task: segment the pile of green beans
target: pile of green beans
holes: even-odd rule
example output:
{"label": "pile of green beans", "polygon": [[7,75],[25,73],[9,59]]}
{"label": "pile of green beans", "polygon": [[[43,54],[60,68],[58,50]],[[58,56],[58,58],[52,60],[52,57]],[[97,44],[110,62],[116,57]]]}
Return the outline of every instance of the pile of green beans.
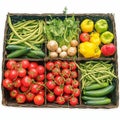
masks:
{"label": "pile of green beans", "polygon": [[36,45],[44,44],[42,43],[45,41],[44,30],[44,26],[45,22],[42,20],[34,20],[20,21],[14,24],[13,25],[10,17],[9,15],[8,17],[8,22],[9,26],[12,31],[10,34],[10,36],[8,40],[7,39],[7,44],[10,44],[15,45],[20,44],[30,47],[32,49],[37,50],[39,49]]}
{"label": "pile of green beans", "polygon": [[81,79],[80,79],[82,82],[82,89],[86,88],[85,87],[90,85],[94,83],[98,83],[101,84],[106,82],[110,84],[112,84],[113,78],[116,78],[116,74],[115,76],[113,64],[108,61],[104,62],[105,61],[88,61],[84,63],[80,63],[80,65],[78,65],[79,70],[80,68],[81,75]]}

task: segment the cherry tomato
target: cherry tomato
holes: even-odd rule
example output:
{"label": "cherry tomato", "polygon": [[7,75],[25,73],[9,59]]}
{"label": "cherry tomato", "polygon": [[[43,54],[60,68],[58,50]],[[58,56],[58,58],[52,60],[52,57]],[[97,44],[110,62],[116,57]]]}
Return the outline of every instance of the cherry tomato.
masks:
{"label": "cherry tomato", "polygon": [[73,78],[74,79],[78,77],[78,73],[75,71],[71,71],[71,76],[70,74],[71,78]]}
{"label": "cherry tomato", "polygon": [[73,79],[71,78],[66,78],[65,80],[65,84],[68,85],[72,84]]}
{"label": "cherry tomato", "polygon": [[54,80],[54,76],[52,72],[48,73],[46,76],[47,80]]}
{"label": "cherry tomato", "polygon": [[17,94],[18,96],[18,91],[15,89],[14,89],[10,91],[10,95],[12,98],[16,98]]}
{"label": "cherry tomato", "polygon": [[14,60],[9,60],[6,64],[7,69],[12,70],[16,68],[16,61]]}
{"label": "cherry tomato", "polygon": [[18,71],[16,70],[10,70],[9,77],[13,82],[18,76]]}
{"label": "cherry tomato", "polygon": [[25,103],[26,99],[25,95],[23,94],[18,94],[16,97],[17,104],[18,103],[20,104]]}
{"label": "cherry tomato", "polygon": [[62,67],[64,69],[68,69],[69,67],[69,65],[67,61],[63,61],[62,64],[61,68]]}
{"label": "cherry tomato", "polygon": [[41,65],[40,64],[37,68],[38,74],[42,75],[43,74],[45,73],[45,68]]}
{"label": "cherry tomato", "polygon": [[78,104],[78,99],[79,98],[74,97],[70,98],[69,102],[70,100],[70,105],[74,106]]}
{"label": "cherry tomato", "polygon": [[25,77],[26,75],[26,69],[22,68],[19,68],[18,71],[18,76],[21,77]]}
{"label": "cherry tomato", "polygon": [[56,76],[60,75],[60,71],[61,72],[59,68],[56,67],[52,69],[52,72],[54,76]]}
{"label": "cherry tomato", "polygon": [[26,87],[22,85],[20,88],[21,91],[23,92],[27,92],[29,88],[30,87]]}
{"label": "cherry tomato", "polygon": [[32,102],[35,96],[36,95],[31,92],[28,92],[26,95],[26,99],[28,102]]}
{"label": "cherry tomato", "polygon": [[28,76],[24,76],[26,77],[22,78],[21,82],[23,86],[28,87],[32,84],[32,79]]}
{"label": "cherry tomato", "polygon": [[34,98],[34,103],[37,105],[43,105],[44,103],[44,97],[41,95],[36,95]]}
{"label": "cherry tomato", "polygon": [[78,88],[79,86],[79,81],[75,80],[72,81],[72,85],[74,88]]}
{"label": "cherry tomato", "polygon": [[70,98],[70,95],[68,94],[64,94],[63,97],[64,97],[66,102],[68,102]]}
{"label": "cherry tomato", "polygon": [[10,70],[6,70],[4,73],[4,76],[5,78],[9,78]]}
{"label": "cherry tomato", "polygon": [[18,78],[13,82],[14,87],[19,88],[21,85],[21,80],[22,79]]}
{"label": "cherry tomato", "polygon": [[79,38],[81,42],[85,42],[90,40],[90,36],[89,33],[86,33],[84,32],[80,34]]}
{"label": "cherry tomato", "polygon": [[69,94],[71,94],[73,89],[72,90],[72,86],[70,85],[65,85],[64,88],[64,93]]}
{"label": "cherry tomato", "polygon": [[40,90],[39,85],[37,84],[32,84],[31,87],[31,92],[35,94],[37,94]]}
{"label": "cherry tomato", "polygon": [[69,62],[69,69],[72,70],[76,70],[77,68],[76,63],[74,62]]}
{"label": "cherry tomato", "polygon": [[61,86],[56,86],[54,89],[54,94],[58,96],[63,94],[63,88],[59,87]]}
{"label": "cherry tomato", "polygon": [[63,63],[59,60],[58,60],[54,62],[54,66],[58,68],[61,68],[62,64]]}
{"label": "cherry tomato", "polygon": [[79,97],[80,93],[80,89],[78,88],[74,88],[72,93],[74,97]]}
{"label": "cherry tomato", "polygon": [[37,82],[38,86],[39,84],[39,89],[42,90],[43,89],[45,85],[43,81]]}
{"label": "cherry tomato", "polygon": [[22,67],[23,68],[27,69],[29,67],[30,63],[28,60],[23,60],[21,61]]}
{"label": "cherry tomato", "polygon": [[61,85],[64,84],[64,80],[63,77],[59,76],[56,76],[55,78],[55,82],[57,85]]}
{"label": "cherry tomato", "polygon": [[40,90],[38,93],[38,94],[43,96],[44,98],[45,94],[45,90]]}
{"label": "cherry tomato", "polygon": [[65,102],[65,98],[63,96],[59,96],[56,98],[56,102],[61,105],[63,105]]}
{"label": "cherry tomato", "polygon": [[36,77],[36,79],[38,82],[43,81],[44,81],[45,77],[45,75],[43,74],[39,75]]}
{"label": "cherry tomato", "polygon": [[56,85],[54,81],[47,81],[46,83],[46,87],[51,90],[53,90],[56,86]]}
{"label": "cherry tomato", "polygon": [[39,65],[35,62],[31,62],[29,65],[28,69],[32,69],[32,68],[36,69],[38,66]]}
{"label": "cherry tomato", "polygon": [[54,102],[55,100],[55,95],[51,93],[48,93],[46,97],[47,101],[50,102]]}
{"label": "cherry tomato", "polygon": [[33,68],[31,68],[30,70],[29,68],[28,74],[30,77],[31,78],[36,78],[38,76],[38,72],[37,69]]}
{"label": "cherry tomato", "polygon": [[70,77],[71,71],[68,69],[63,69],[62,72],[62,76],[65,78],[69,78]]}
{"label": "cherry tomato", "polygon": [[46,68],[47,70],[51,71],[54,67],[54,63],[50,61],[48,63],[47,61]]}
{"label": "cherry tomato", "polygon": [[12,81],[8,78],[7,78],[2,81],[3,87],[4,87],[9,90],[12,90],[13,89],[13,85]]}

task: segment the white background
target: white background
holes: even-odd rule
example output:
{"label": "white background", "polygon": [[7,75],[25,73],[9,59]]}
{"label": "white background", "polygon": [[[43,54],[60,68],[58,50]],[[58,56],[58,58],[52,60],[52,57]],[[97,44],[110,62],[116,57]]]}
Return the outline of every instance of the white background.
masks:
{"label": "white background", "polygon": [[[8,12],[15,13],[62,13],[63,10],[65,6],[68,8],[68,13],[114,13],[115,17],[117,36],[118,47],[119,49],[120,39],[120,7],[119,0],[0,0],[0,84],[1,82],[1,73],[2,55],[3,41],[4,31],[6,16]],[[87,120],[87,119],[92,120],[104,120],[104,119],[108,120],[112,120],[119,117],[120,111],[120,107],[115,109],[64,109],[56,108],[58,109],[52,108],[37,108],[22,108],[6,107],[1,104],[2,95],[1,94],[1,89],[0,91],[0,119],[8,120],[16,120],[14,119],[20,120],[24,119],[29,120],[43,120],[41,119],[48,120],[66,120],[64,119],[71,120],[78,120],[82,119]],[[120,51],[118,48],[118,53],[119,55]]]}

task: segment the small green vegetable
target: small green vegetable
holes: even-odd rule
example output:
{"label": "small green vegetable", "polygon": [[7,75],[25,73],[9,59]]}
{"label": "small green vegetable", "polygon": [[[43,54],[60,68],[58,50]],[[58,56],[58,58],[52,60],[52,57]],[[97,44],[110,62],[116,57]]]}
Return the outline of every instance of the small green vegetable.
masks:
{"label": "small green vegetable", "polygon": [[89,100],[95,101],[98,100],[102,100],[108,97],[94,97],[86,96],[82,96],[82,100],[88,101]]}
{"label": "small green vegetable", "polygon": [[16,50],[23,49],[27,48],[25,46],[17,45],[8,45],[7,44],[6,49],[10,51]]}

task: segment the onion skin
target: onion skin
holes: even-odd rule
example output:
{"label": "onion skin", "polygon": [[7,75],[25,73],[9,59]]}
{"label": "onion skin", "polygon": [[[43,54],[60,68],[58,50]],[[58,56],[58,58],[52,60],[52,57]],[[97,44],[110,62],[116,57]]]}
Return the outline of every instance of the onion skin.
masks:
{"label": "onion skin", "polygon": [[71,56],[75,56],[77,52],[77,48],[75,47],[72,47],[68,48],[67,52],[68,56],[73,57]]}
{"label": "onion skin", "polygon": [[47,49],[53,52],[57,50],[58,48],[58,43],[54,40],[50,40],[47,44]]}

